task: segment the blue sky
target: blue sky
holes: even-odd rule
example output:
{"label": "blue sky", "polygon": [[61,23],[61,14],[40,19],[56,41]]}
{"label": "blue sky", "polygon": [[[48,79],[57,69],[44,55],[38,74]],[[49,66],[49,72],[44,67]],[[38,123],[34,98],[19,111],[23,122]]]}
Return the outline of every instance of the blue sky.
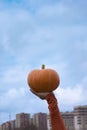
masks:
{"label": "blue sky", "polygon": [[27,83],[27,75],[32,69],[36,69],[40,68],[43,63],[45,64],[47,68],[51,68],[56,70],[60,76],[60,85],[58,89],[54,92],[58,100],[58,104],[61,111],[72,111],[74,106],[81,105],[87,105],[87,95],[86,97],[87,91],[87,8],[86,10],[87,4],[86,0],[79,0],[75,1],[67,0],[53,0],[55,1],[49,0],[1,0],[0,3],[0,123],[1,123],[9,119],[9,113],[11,113],[11,118],[14,119],[16,113],[27,112],[32,114],[38,112],[48,112],[48,107],[46,101],[42,101],[32,94],[29,90]]}

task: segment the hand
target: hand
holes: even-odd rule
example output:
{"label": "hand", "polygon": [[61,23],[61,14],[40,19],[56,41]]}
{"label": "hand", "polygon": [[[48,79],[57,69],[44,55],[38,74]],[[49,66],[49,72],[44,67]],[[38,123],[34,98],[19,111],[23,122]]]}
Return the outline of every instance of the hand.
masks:
{"label": "hand", "polygon": [[30,91],[41,99],[45,99],[46,96],[50,93],[52,92],[48,92],[40,93],[36,92],[31,89],[30,90]]}

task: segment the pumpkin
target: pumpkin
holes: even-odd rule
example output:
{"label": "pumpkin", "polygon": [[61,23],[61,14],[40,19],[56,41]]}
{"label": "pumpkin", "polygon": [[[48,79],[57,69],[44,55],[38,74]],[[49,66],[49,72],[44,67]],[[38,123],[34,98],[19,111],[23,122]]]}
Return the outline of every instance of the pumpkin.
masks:
{"label": "pumpkin", "polygon": [[47,68],[48,69],[45,69],[45,65],[42,65],[42,69],[37,69],[33,70],[28,74],[27,81],[29,86],[33,91],[38,92],[49,92],[53,91],[59,86],[60,82],[59,76],[57,72],[55,70]]}

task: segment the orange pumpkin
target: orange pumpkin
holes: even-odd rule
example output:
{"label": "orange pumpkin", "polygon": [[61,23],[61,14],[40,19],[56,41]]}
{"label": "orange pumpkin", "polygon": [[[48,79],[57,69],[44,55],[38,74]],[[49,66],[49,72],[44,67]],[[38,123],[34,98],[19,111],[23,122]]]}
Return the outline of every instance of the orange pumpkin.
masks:
{"label": "orange pumpkin", "polygon": [[29,87],[36,92],[49,92],[54,90],[59,86],[60,82],[59,76],[57,72],[55,70],[51,69],[45,69],[45,65],[42,65],[42,69],[39,69],[33,70],[28,74],[28,78],[27,79]]}

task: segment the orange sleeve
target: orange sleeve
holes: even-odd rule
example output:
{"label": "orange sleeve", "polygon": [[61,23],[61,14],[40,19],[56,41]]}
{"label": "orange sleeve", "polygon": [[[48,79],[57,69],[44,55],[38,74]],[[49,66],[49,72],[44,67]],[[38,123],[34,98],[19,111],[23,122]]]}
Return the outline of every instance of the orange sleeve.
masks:
{"label": "orange sleeve", "polygon": [[51,123],[52,127],[52,130],[66,130],[66,128],[63,120],[58,107],[57,104],[57,99],[56,99],[54,94],[52,93],[51,93],[47,95],[46,98],[47,101],[50,114]]}

